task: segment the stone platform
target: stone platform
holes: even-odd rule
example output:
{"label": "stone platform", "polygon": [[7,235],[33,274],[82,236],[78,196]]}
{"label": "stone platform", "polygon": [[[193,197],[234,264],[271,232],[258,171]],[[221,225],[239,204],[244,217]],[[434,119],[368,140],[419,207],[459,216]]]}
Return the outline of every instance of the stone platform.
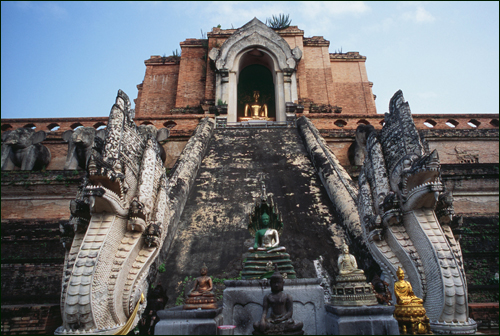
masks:
{"label": "stone platform", "polygon": [[[263,308],[262,307],[264,296],[271,292],[269,279],[263,280],[232,280],[224,281],[226,288],[223,294],[223,314],[224,324],[235,325],[234,335],[251,335],[253,330],[253,323],[261,319]],[[322,279],[312,278],[305,279],[284,279],[284,293],[291,294],[293,299],[293,318],[295,322],[303,322],[305,334],[312,335],[326,335],[325,324],[324,290],[320,285]]]}
{"label": "stone platform", "polygon": [[394,319],[393,314],[395,307],[379,305],[373,306],[357,306],[353,307],[341,306],[333,306],[326,303],[326,331],[328,335],[399,335],[399,331],[398,322]]}
{"label": "stone platform", "polygon": [[204,310],[182,310],[182,306],[181,306],[169,309],[157,311],[157,314],[160,320],[155,327],[155,335],[216,335],[218,326],[223,324],[222,315],[222,306],[216,309]]}

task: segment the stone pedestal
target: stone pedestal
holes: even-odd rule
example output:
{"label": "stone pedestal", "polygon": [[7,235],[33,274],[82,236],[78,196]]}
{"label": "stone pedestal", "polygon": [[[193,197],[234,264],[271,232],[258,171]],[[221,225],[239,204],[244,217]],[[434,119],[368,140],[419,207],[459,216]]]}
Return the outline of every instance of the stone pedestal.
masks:
{"label": "stone pedestal", "polygon": [[274,264],[278,265],[278,269],[284,278],[293,279],[297,277],[289,255],[284,247],[279,247],[268,251],[251,251],[247,257],[247,260],[241,273],[243,279],[247,280],[258,279],[265,274],[274,268]]}
{"label": "stone pedestal", "polygon": [[157,314],[160,320],[155,327],[155,335],[217,335],[217,326],[218,326],[223,324],[222,315],[222,308],[206,310],[182,310],[182,306],[170,309],[157,311]]}
{"label": "stone pedestal", "polygon": [[373,290],[370,284],[366,282],[366,276],[363,274],[350,274],[346,275],[340,275],[336,277],[336,284],[332,289],[331,303],[335,306],[369,306],[378,304]]}
{"label": "stone pedestal", "polygon": [[[229,280],[224,282],[226,287],[223,294],[223,311],[224,323],[236,326],[234,335],[251,335],[253,331],[253,323],[260,320],[263,310],[263,300],[265,295],[271,292],[269,279],[263,280]],[[305,279],[284,279],[284,292],[292,295],[293,301],[293,320],[303,322],[303,329],[306,335],[323,335],[326,333],[325,328],[325,316],[324,293],[323,289],[320,285],[322,279],[310,278]]]}
{"label": "stone pedestal", "polygon": [[398,322],[393,318],[394,306],[384,306],[380,305],[374,306],[359,306],[353,307],[327,305],[325,305],[326,311],[326,331],[328,335],[399,335]]}

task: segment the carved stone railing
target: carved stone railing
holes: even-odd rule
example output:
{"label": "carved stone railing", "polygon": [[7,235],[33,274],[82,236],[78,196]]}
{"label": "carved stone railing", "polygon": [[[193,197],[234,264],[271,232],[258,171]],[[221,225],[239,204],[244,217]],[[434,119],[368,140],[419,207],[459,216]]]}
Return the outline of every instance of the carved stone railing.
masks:
{"label": "carved stone railing", "polygon": [[[499,114],[490,114],[413,114],[412,116],[417,129],[499,129]],[[36,131],[43,130],[50,134],[54,132],[62,132],[82,126],[99,129],[106,126],[108,117],[86,117],[82,118],[17,118],[1,119],[1,131],[12,130],[21,127],[36,127]],[[297,114],[297,117],[305,115],[313,122],[318,129],[334,129],[355,130],[359,124],[371,124],[377,129],[381,129],[384,121],[384,114],[362,116],[325,113],[308,114]],[[211,114],[201,114],[197,115],[179,115],[136,117],[135,121],[138,125],[145,124],[152,124],[158,128],[167,127],[173,123],[177,124],[171,131],[171,136],[190,136],[201,119],[205,117],[216,117]]]}
{"label": "carved stone railing", "polygon": [[[499,125],[499,114],[490,114],[413,114],[411,115],[418,130],[439,129],[498,129]],[[357,115],[347,115],[328,113],[312,113],[307,114],[297,114],[297,117],[304,115],[309,118],[314,125],[319,129],[336,129],[355,130],[360,124],[373,125],[375,129],[381,129],[384,122],[384,115],[382,114],[361,116]]]}

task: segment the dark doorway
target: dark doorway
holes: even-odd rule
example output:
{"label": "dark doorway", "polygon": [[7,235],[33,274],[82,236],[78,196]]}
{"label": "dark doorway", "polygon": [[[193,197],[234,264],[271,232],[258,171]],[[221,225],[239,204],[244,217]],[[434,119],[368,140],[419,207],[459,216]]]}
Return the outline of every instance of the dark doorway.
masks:
{"label": "dark doorway", "polygon": [[268,109],[268,118],[276,118],[275,105],[275,95],[273,79],[271,71],[265,66],[257,64],[253,64],[244,68],[239,75],[239,80],[237,90],[237,117],[244,117],[244,112],[245,104],[253,102],[253,91],[259,91],[260,93],[259,103],[262,105],[267,103]]}

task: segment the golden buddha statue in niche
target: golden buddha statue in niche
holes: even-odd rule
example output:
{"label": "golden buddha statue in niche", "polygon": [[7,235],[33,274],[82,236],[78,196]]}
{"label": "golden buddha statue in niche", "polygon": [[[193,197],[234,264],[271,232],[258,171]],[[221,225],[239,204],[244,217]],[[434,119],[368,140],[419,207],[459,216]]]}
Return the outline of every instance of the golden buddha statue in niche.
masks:
{"label": "golden buddha statue in niche", "polygon": [[399,266],[397,273],[398,280],[394,285],[394,292],[396,296],[397,302],[394,313],[394,317],[398,321],[400,332],[400,334],[431,334],[429,317],[427,317],[425,308],[423,306],[423,300],[417,297],[413,292],[411,284],[408,281],[404,280],[405,275],[403,269]]}
{"label": "golden buddha statue in niche", "polygon": [[250,104],[247,103],[245,106],[244,115],[246,117],[250,117],[253,119],[261,119],[268,118],[268,109],[267,104],[260,105],[258,101],[260,96],[260,95],[259,91],[254,91],[253,94],[254,102]]}
{"label": "golden buddha statue in niche", "polygon": [[394,290],[397,300],[397,305],[405,305],[413,303],[419,304],[423,304],[423,300],[414,295],[411,284],[408,281],[404,280],[404,271],[400,266],[397,271],[398,280],[395,284]]}

